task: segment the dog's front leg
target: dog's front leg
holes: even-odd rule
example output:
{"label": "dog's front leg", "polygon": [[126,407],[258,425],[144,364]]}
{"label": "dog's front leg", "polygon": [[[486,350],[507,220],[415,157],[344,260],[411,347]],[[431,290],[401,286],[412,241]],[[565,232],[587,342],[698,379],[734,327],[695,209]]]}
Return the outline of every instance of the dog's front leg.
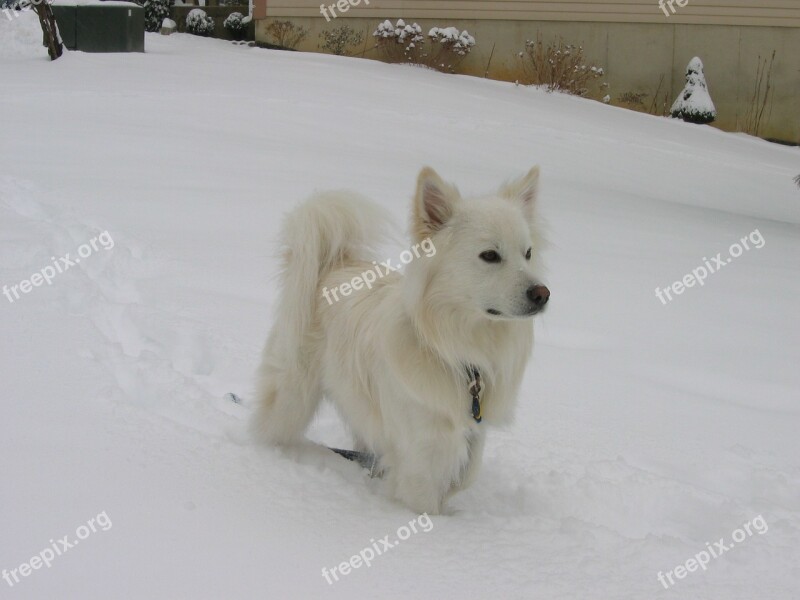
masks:
{"label": "dog's front leg", "polygon": [[452,427],[446,434],[441,428],[423,426],[416,429],[414,439],[408,442],[396,458],[391,474],[391,481],[394,497],[419,513],[440,514],[444,506],[444,500],[456,482],[460,481],[469,461],[469,453],[466,435]]}
{"label": "dog's front leg", "polygon": [[458,480],[454,481],[453,485],[447,494],[447,498],[471,485],[478,473],[482,464],[485,438],[484,430],[481,429],[468,436],[468,461],[463,470]]}

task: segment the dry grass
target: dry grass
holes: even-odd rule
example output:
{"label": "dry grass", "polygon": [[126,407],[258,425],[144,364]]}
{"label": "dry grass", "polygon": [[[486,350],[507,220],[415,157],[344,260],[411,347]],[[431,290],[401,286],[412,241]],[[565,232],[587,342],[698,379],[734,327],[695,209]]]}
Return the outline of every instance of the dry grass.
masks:
{"label": "dry grass", "polygon": [[523,70],[527,80],[523,83],[546,86],[549,91],[560,91],[579,96],[586,96],[589,91],[589,83],[600,78],[605,74],[602,67],[586,64],[582,47],[566,43],[561,39],[546,46],[539,36],[536,41],[527,41],[525,50],[518,55],[523,64]]}
{"label": "dry grass", "polygon": [[[756,73],[756,80],[749,108],[744,118],[744,131],[754,136],[758,136],[761,129],[764,116],[770,97],[772,89],[771,80],[772,71],[776,54],[774,50],[770,59],[763,58],[759,55]],[[766,119],[769,120],[769,114]]]}
{"label": "dry grass", "polygon": [[276,44],[284,48],[295,49],[297,45],[307,37],[309,30],[302,26],[296,26],[290,21],[273,21],[267,27],[267,33],[274,39]]}

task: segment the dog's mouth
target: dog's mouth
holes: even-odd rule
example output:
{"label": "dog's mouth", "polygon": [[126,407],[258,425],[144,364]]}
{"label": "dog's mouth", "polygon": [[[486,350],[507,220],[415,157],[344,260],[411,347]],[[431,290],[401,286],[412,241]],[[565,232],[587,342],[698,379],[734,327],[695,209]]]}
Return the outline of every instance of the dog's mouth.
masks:
{"label": "dog's mouth", "polygon": [[537,315],[544,312],[547,306],[533,306],[525,312],[521,314],[506,314],[496,309],[492,308],[486,309],[486,313],[492,317],[496,317],[507,320],[519,319],[523,319]]}

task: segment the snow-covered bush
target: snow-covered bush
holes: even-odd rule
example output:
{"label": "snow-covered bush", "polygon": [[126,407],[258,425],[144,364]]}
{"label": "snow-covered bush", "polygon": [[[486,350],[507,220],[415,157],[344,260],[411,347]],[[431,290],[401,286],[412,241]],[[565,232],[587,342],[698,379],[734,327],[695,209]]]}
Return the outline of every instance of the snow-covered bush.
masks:
{"label": "snow-covered bush", "polygon": [[195,8],[188,13],[186,20],[186,29],[189,33],[202,36],[206,36],[212,33],[215,27],[215,23],[213,19],[206,14],[204,10],[197,8]]}
{"label": "snow-covered bush", "polygon": [[242,13],[238,12],[233,12],[227,16],[223,24],[225,28],[234,31],[239,31],[246,28],[246,25],[243,24],[244,17]]}
{"label": "snow-covered bush", "polygon": [[376,38],[376,46],[385,59],[389,62],[406,62],[418,64],[421,60],[425,40],[420,26],[416,23],[408,25],[401,19],[399,19],[394,26],[388,19],[380,23],[372,35]]}
{"label": "snow-covered bush", "polygon": [[225,28],[231,33],[234,38],[238,40],[243,38],[250,21],[249,17],[245,17],[242,13],[237,12],[233,12],[225,19],[223,24]]}
{"label": "snow-covered bush", "polygon": [[325,30],[320,33],[323,42],[320,46],[321,49],[335,55],[344,56],[350,56],[352,52],[351,48],[360,45],[363,41],[363,34],[346,25],[344,25],[330,30]]}
{"label": "snow-covered bush", "polygon": [[162,25],[164,19],[169,17],[169,11],[171,4],[170,0],[144,0],[142,3],[145,13],[145,29],[149,32],[158,32]]}
{"label": "snow-covered bush", "polygon": [[272,21],[267,27],[267,32],[275,41],[277,45],[284,48],[295,49],[297,45],[307,37],[309,31],[306,27],[294,25],[291,21],[287,20],[283,21]]}
{"label": "snow-covered bush", "polygon": [[467,30],[461,31],[454,27],[448,27],[442,28],[434,27],[427,32],[431,43],[431,49],[429,54],[426,58],[426,64],[435,69],[445,72],[454,72],[457,65],[470,53],[476,42],[474,37],[469,34]]}
{"label": "snow-covered bush", "polygon": [[162,35],[170,35],[177,31],[177,23],[173,20],[169,18],[165,18],[162,22],[160,31]]}
{"label": "snow-covered bush", "polygon": [[716,109],[708,91],[704,74],[703,63],[699,57],[695,57],[688,63],[686,74],[686,85],[671,108],[671,116],[691,123],[704,124],[713,122],[717,117]]}
{"label": "snow-covered bush", "polygon": [[604,69],[596,65],[586,64],[582,46],[567,44],[562,39],[545,46],[540,36],[536,41],[527,40],[524,52],[517,54],[522,61],[528,84],[546,86],[548,91],[558,91],[580,96],[585,96],[589,93],[588,82],[601,78],[604,74]]}

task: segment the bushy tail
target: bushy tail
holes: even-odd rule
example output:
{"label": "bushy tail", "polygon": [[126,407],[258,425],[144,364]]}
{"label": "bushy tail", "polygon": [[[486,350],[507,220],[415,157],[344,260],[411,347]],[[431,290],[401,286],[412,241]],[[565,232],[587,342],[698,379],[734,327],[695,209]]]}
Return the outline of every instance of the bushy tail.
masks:
{"label": "bushy tail", "polygon": [[280,297],[272,330],[263,354],[259,375],[258,405],[253,426],[257,434],[273,443],[289,443],[301,437],[316,410],[322,395],[320,353],[310,336],[316,307],[320,300],[319,283],[334,268],[355,261],[372,260],[372,252],[381,238],[387,234],[389,220],[380,208],[362,197],[343,192],[330,192],[315,195],[288,215],[285,221],[282,234],[283,256]]}

